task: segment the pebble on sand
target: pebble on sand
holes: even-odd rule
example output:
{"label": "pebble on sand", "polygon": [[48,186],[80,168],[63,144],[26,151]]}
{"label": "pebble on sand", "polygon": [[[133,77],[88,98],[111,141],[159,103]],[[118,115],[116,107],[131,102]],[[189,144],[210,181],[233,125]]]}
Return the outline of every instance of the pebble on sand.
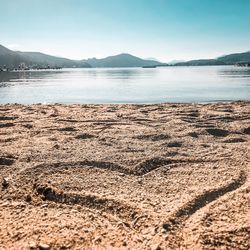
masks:
{"label": "pebble on sand", "polygon": [[39,246],[39,250],[50,250],[51,249],[49,245],[42,243],[40,243]]}

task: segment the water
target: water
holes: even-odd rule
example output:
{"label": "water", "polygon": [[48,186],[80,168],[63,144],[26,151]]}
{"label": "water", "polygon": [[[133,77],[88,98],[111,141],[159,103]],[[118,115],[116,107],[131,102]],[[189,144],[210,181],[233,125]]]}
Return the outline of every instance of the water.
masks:
{"label": "water", "polygon": [[20,103],[24,104],[39,103],[142,103],[181,102],[208,102],[240,100],[250,100],[250,68],[243,68],[231,66],[204,66],[202,67],[163,67],[150,69],[140,68],[80,69],[65,69],[54,71],[6,72],[0,72],[0,103]]}

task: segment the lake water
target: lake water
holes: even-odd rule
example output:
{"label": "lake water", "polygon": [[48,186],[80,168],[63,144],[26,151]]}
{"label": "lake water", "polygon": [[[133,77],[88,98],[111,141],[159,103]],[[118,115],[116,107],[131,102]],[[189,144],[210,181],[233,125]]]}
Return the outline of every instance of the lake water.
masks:
{"label": "lake water", "polygon": [[178,102],[206,102],[240,100],[250,100],[250,68],[245,68],[230,66],[204,66],[200,67],[164,67],[147,69],[143,68],[77,69],[65,69],[54,71],[0,72],[0,103],[20,103],[24,104],[39,103],[145,103]]}

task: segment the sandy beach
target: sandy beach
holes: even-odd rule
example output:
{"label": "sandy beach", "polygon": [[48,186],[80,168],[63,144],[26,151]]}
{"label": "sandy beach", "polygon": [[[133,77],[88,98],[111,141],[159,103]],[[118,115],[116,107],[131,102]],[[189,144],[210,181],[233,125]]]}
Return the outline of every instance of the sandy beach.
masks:
{"label": "sandy beach", "polygon": [[153,250],[168,249],[250,249],[250,243],[250,109],[250,102],[236,102],[232,103],[198,104],[119,105],[22,105],[12,104],[0,106],[0,249],[149,249]]}

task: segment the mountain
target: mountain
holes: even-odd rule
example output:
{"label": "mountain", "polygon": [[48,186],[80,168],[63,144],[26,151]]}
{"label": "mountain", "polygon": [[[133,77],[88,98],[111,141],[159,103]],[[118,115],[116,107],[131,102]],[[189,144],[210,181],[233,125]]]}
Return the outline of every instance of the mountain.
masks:
{"label": "mountain", "polygon": [[219,65],[233,65],[240,62],[250,62],[250,51],[248,52],[231,54],[219,57],[215,59],[207,59],[193,60],[185,62],[182,62],[174,64],[176,66],[192,66]]}
{"label": "mountain", "polygon": [[75,60],[72,60],[64,58],[52,56],[38,52],[22,52],[18,51],[15,53],[17,53],[25,60],[32,63],[33,64],[37,64],[43,66],[50,65],[50,67],[56,67],[69,68],[74,67],[79,68],[86,67],[90,67],[90,65],[84,62]]}
{"label": "mountain", "polygon": [[85,62],[63,58],[52,56],[37,52],[27,52],[13,51],[8,49],[1,45],[0,46],[0,67],[6,66],[8,68],[18,68],[19,65],[23,63],[27,66],[30,67],[34,66],[41,67],[47,67],[48,65],[51,67],[64,67],[62,68],[69,67],[92,67]]}
{"label": "mountain", "polygon": [[22,60],[21,56],[17,53],[6,48],[0,45],[0,67],[6,65],[8,67],[15,67],[19,65],[22,61]]}
{"label": "mountain", "polygon": [[84,60],[72,60],[64,58],[49,55],[38,52],[29,52],[13,51],[6,48],[0,45],[0,67],[6,66],[8,68],[18,68],[19,65],[23,63],[29,67],[47,67],[48,65],[51,67],[58,67],[67,68],[74,67],[78,68],[85,67],[136,67],[149,66],[162,65],[158,61],[152,60],[145,60],[135,56],[128,54],[121,54],[100,59],[95,58]]}
{"label": "mountain", "polygon": [[145,60],[135,56],[128,54],[122,53],[124,54],[114,55],[116,56],[111,56],[101,59],[92,58],[92,59],[83,60],[83,62],[85,62],[93,67],[98,67],[96,68],[103,67],[136,67],[149,66],[153,66],[161,64],[157,61],[151,60]]}
{"label": "mountain", "polygon": [[186,61],[184,60],[173,60],[167,63],[170,65],[174,65],[178,63],[182,63]]}
{"label": "mountain", "polygon": [[226,63],[222,61],[214,59],[201,59],[197,60],[192,60],[185,62],[180,62],[173,65],[177,66],[203,66],[220,65],[226,65]]}
{"label": "mountain", "polygon": [[217,58],[217,59],[226,63],[227,64],[234,64],[240,62],[250,62],[250,51],[242,53],[237,53],[224,56]]}
{"label": "mountain", "polygon": [[[80,60],[72,60],[65,58],[57,57],[37,52],[27,52],[13,51],[8,49],[1,45],[0,46],[0,68],[5,66],[12,69],[14,68],[18,68],[19,65],[23,63],[29,67],[47,67],[48,65],[51,67],[74,68],[72,67],[81,68],[88,68],[92,67],[96,68],[107,67],[139,67],[162,66],[169,66],[169,64],[160,63],[159,61],[155,60],[144,59],[125,53],[100,59],[95,58]],[[247,52],[232,54],[219,57],[215,59],[206,59],[194,60],[183,62],[172,63],[171,65],[178,66],[194,66],[217,65],[233,65],[240,62],[250,62],[250,51]]]}
{"label": "mountain", "polygon": [[147,57],[149,58],[144,58],[144,60],[151,60],[155,61],[160,62],[157,58],[151,57]]}

